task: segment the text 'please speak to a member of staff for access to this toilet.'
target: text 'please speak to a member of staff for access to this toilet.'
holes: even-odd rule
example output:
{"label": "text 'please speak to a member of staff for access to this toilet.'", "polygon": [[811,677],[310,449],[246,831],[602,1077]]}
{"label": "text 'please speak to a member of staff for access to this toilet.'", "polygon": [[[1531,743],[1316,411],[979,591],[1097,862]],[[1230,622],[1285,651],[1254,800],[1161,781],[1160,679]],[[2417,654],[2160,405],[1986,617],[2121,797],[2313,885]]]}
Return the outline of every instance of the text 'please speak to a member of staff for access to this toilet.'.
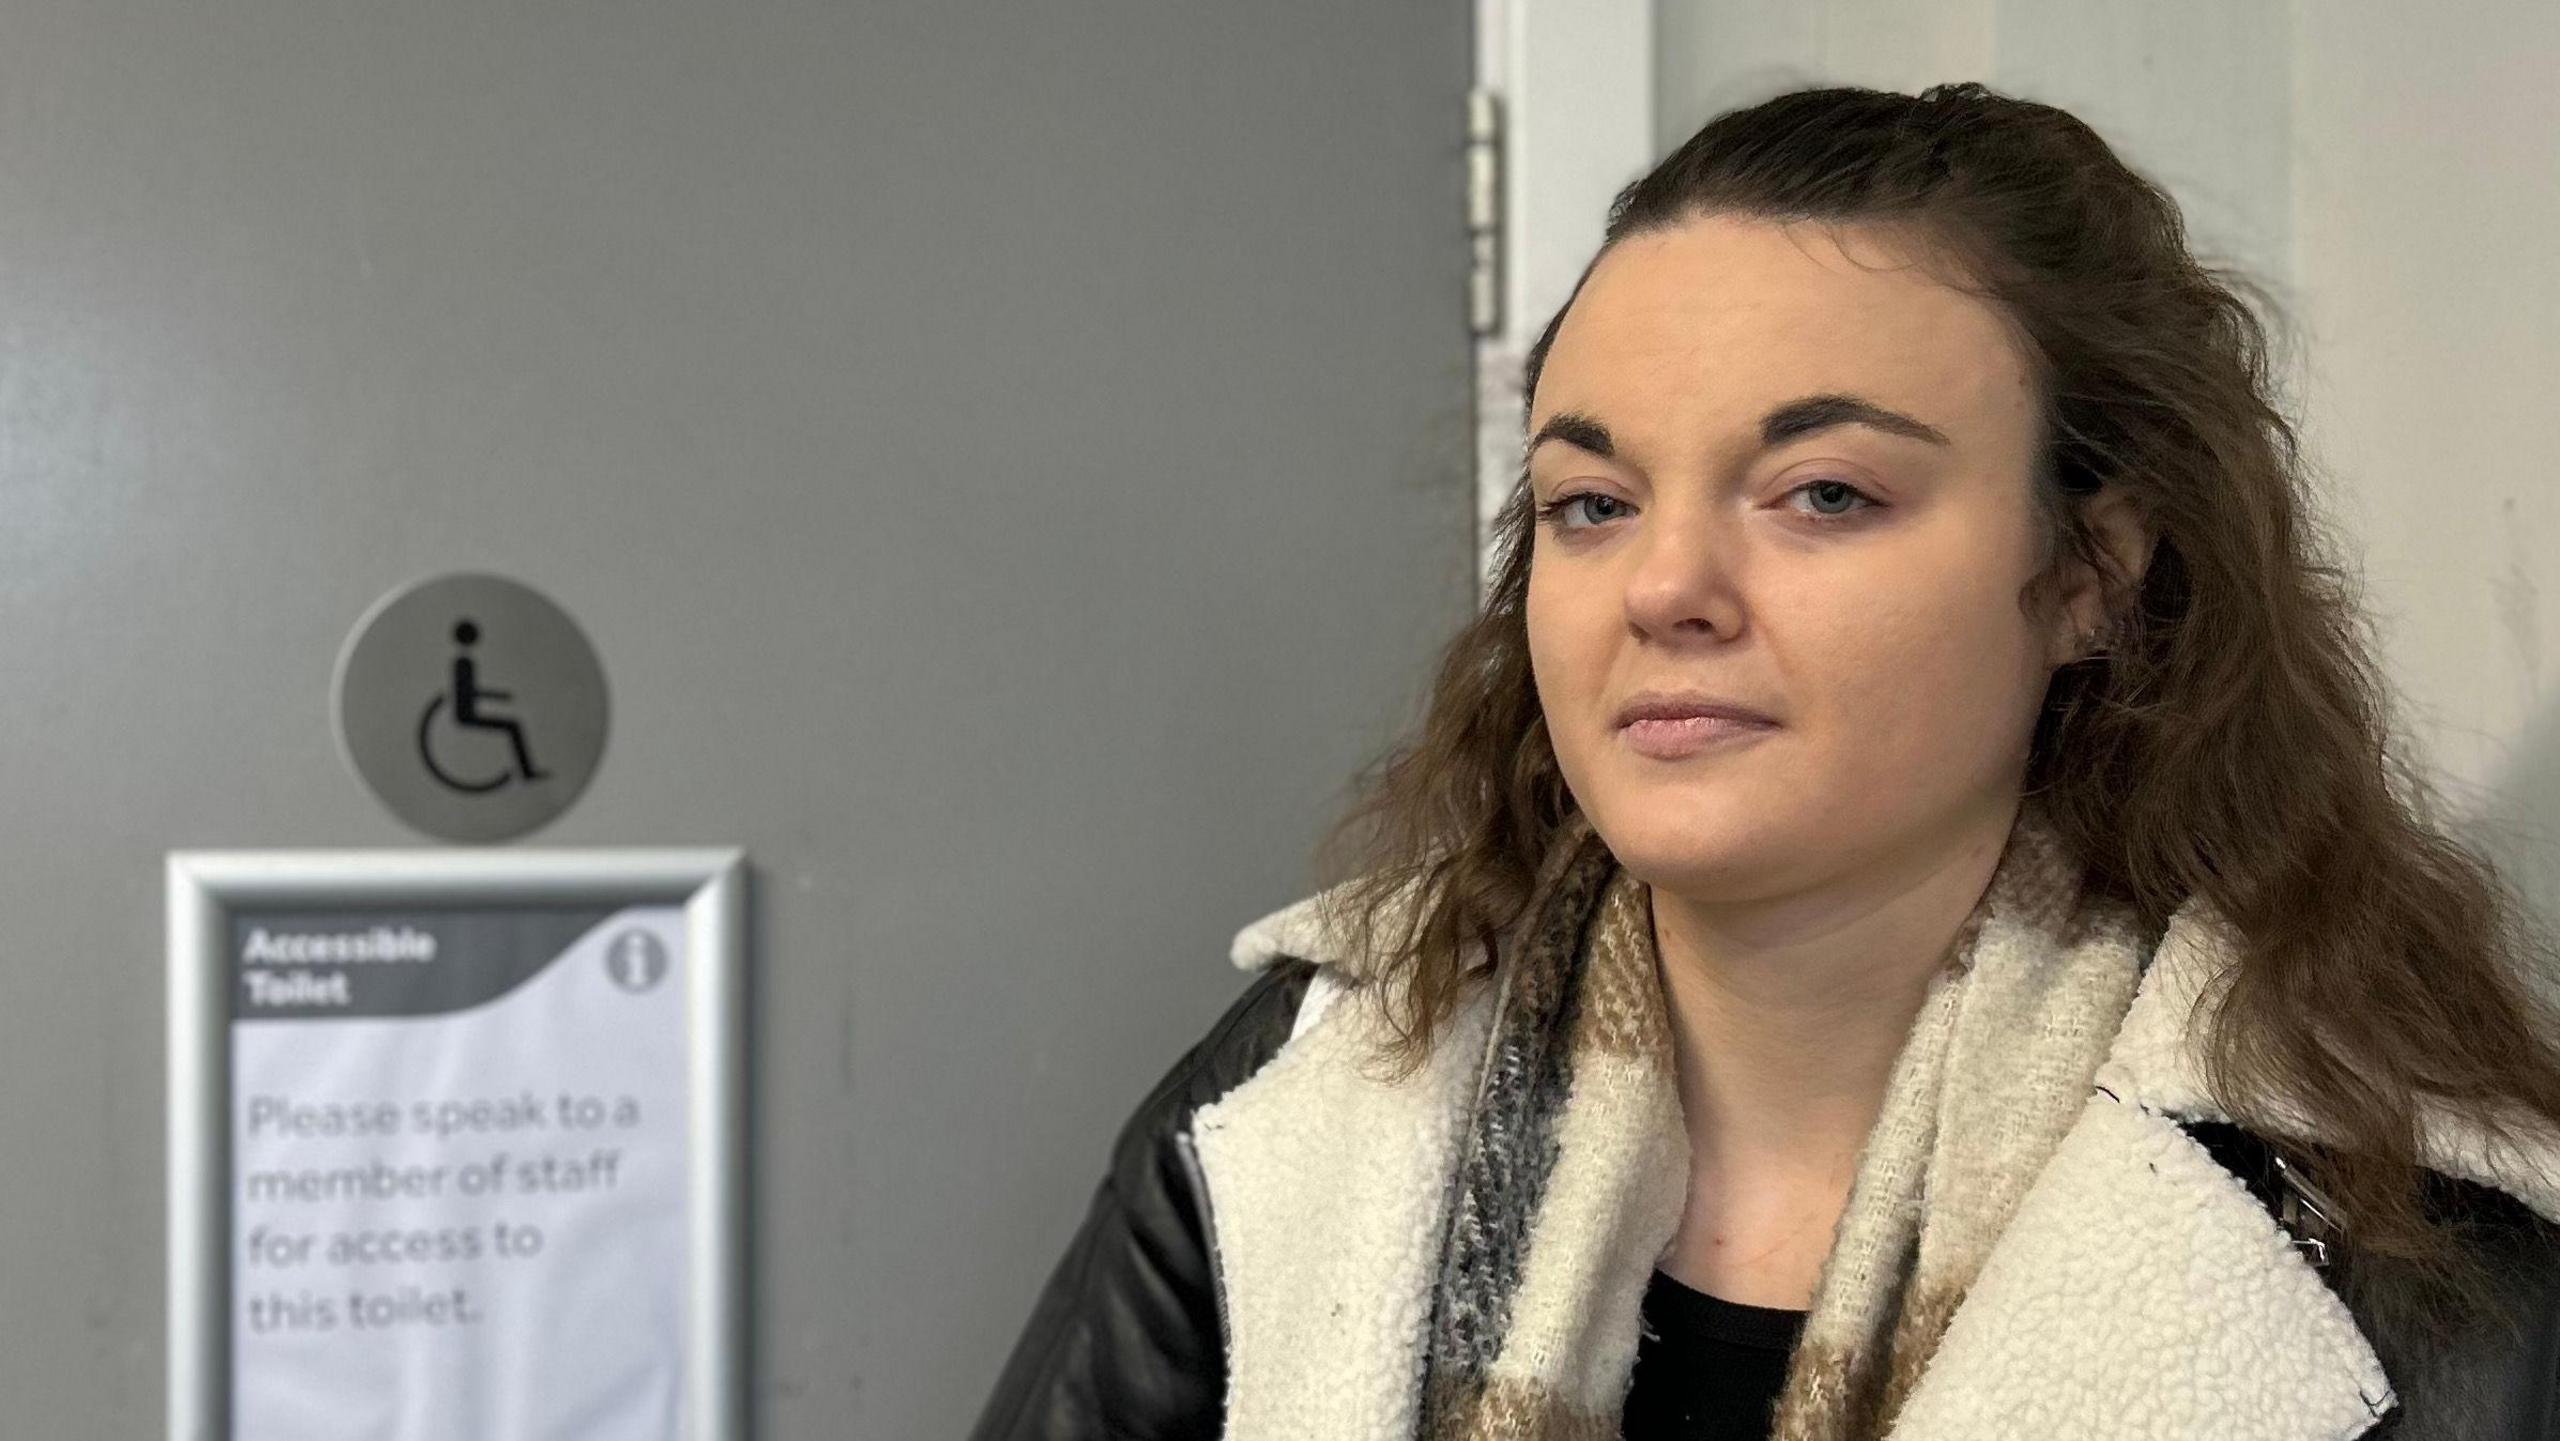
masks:
{"label": "text 'please speak to a member of staff for access to this toilet.'", "polygon": [[681,906],[504,907],[244,914],[231,922],[230,1313],[233,1434],[268,1441],[339,1441],[350,1435],[678,1437],[683,1413],[688,1188],[685,933]]}

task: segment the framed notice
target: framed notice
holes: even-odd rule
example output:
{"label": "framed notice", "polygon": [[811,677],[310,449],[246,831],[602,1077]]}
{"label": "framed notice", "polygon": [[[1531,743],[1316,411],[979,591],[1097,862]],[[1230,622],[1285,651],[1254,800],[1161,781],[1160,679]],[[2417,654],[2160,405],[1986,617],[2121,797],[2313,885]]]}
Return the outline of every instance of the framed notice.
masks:
{"label": "framed notice", "polygon": [[167,855],[169,1110],[169,1435],[172,1441],[743,1441],[743,855],[734,849],[179,851]]}

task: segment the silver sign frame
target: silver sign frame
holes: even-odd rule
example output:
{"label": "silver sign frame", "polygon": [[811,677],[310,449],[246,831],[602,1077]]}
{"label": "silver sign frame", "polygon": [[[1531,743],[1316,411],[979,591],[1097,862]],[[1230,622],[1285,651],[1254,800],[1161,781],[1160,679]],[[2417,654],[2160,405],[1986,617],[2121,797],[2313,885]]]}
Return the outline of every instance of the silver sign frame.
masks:
{"label": "silver sign frame", "polygon": [[531,903],[682,904],[687,936],[688,1219],[685,1403],[685,1441],[745,1441],[745,1145],[746,861],[739,848],[630,848],[179,850],[166,853],[168,1115],[167,1120],[168,1441],[230,1441],[230,1284],[231,1156],[229,912],[237,906],[335,907]]}

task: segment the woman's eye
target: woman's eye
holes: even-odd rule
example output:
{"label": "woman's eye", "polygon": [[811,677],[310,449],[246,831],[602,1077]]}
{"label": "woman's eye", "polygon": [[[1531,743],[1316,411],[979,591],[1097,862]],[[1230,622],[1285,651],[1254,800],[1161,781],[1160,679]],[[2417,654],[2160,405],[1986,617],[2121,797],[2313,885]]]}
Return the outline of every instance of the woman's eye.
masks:
{"label": "woman's eye", "polygon": [[[1618,499],[1603,492],[1583,491],[1562,495],[1537,507],[1537,516],[1541,522],[1559,530],[1581,529],[1586,527],[1564,525],[1560,523],[1570,508],[1586,500],[1593,500],[1622,504]],[[1583,517],[1591,518],[1587,510]]]}
{"label": "woman's eye", "polygon": [[[1787,492],[1787,500],[1801,494],[1813,497],[1811,507],[1799,509],[1798,514],[1818,524],[1843,523],[1868,509],[1883,508],[1882,504],[1847,482],[1827,477],[1804,483]],[[1604,492],[1582,491],[1562,495],[1537,507],[1538,520],[1558,531],[1584,530],[1592,526],[1565,524],[1577,514],[1574,508],[1587,501],[1622,506],[1626,503]],[[1579,518],[1597,524],[1616,517],[1581,509]]]}
{"label": "woman's eye", "polygon": [[1878,508],[1881,504],[1846,482],[1834,479],[1825,478],[1811,481],[1794,488],[1787,493],[1788,498],[1801,494],[1820,494],[1817,504],[1830,503],[1847,507],[1850,500],[1860,503],[1854,508],[1805,510],[1798,512],[1818,522],[1829,523],[1845,520],[1865,509]]}

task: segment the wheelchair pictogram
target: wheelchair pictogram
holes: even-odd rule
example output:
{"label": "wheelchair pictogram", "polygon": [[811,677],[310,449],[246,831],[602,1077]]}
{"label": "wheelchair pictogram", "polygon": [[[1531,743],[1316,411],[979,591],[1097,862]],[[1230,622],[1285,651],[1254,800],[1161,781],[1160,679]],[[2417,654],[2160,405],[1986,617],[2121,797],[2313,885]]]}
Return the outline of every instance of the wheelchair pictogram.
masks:
{"label": "wheelchair pictogram", "polygon": [[[462,619],[451,632],[459,648],[452,660],[450,688],[435,695],[418,718],[417,749],[424,766],[438,782],[455,791],[475,794],[491,792],[520,779],[529,783],[551,774],[536,767],[529,750],[523,721],[512,717],[491,714],[481,709],[486,701],[512,701],[512,693],[479,685],[476,663],[468,651],[479,640],[479,629],[470,619]],[[484,779],[468,779],[457,775],[438,758],[437,736],[459,730],[496,731],[508,736],[515,765]],[[439,728],[439,715],[448,716],[447,724]]]}

